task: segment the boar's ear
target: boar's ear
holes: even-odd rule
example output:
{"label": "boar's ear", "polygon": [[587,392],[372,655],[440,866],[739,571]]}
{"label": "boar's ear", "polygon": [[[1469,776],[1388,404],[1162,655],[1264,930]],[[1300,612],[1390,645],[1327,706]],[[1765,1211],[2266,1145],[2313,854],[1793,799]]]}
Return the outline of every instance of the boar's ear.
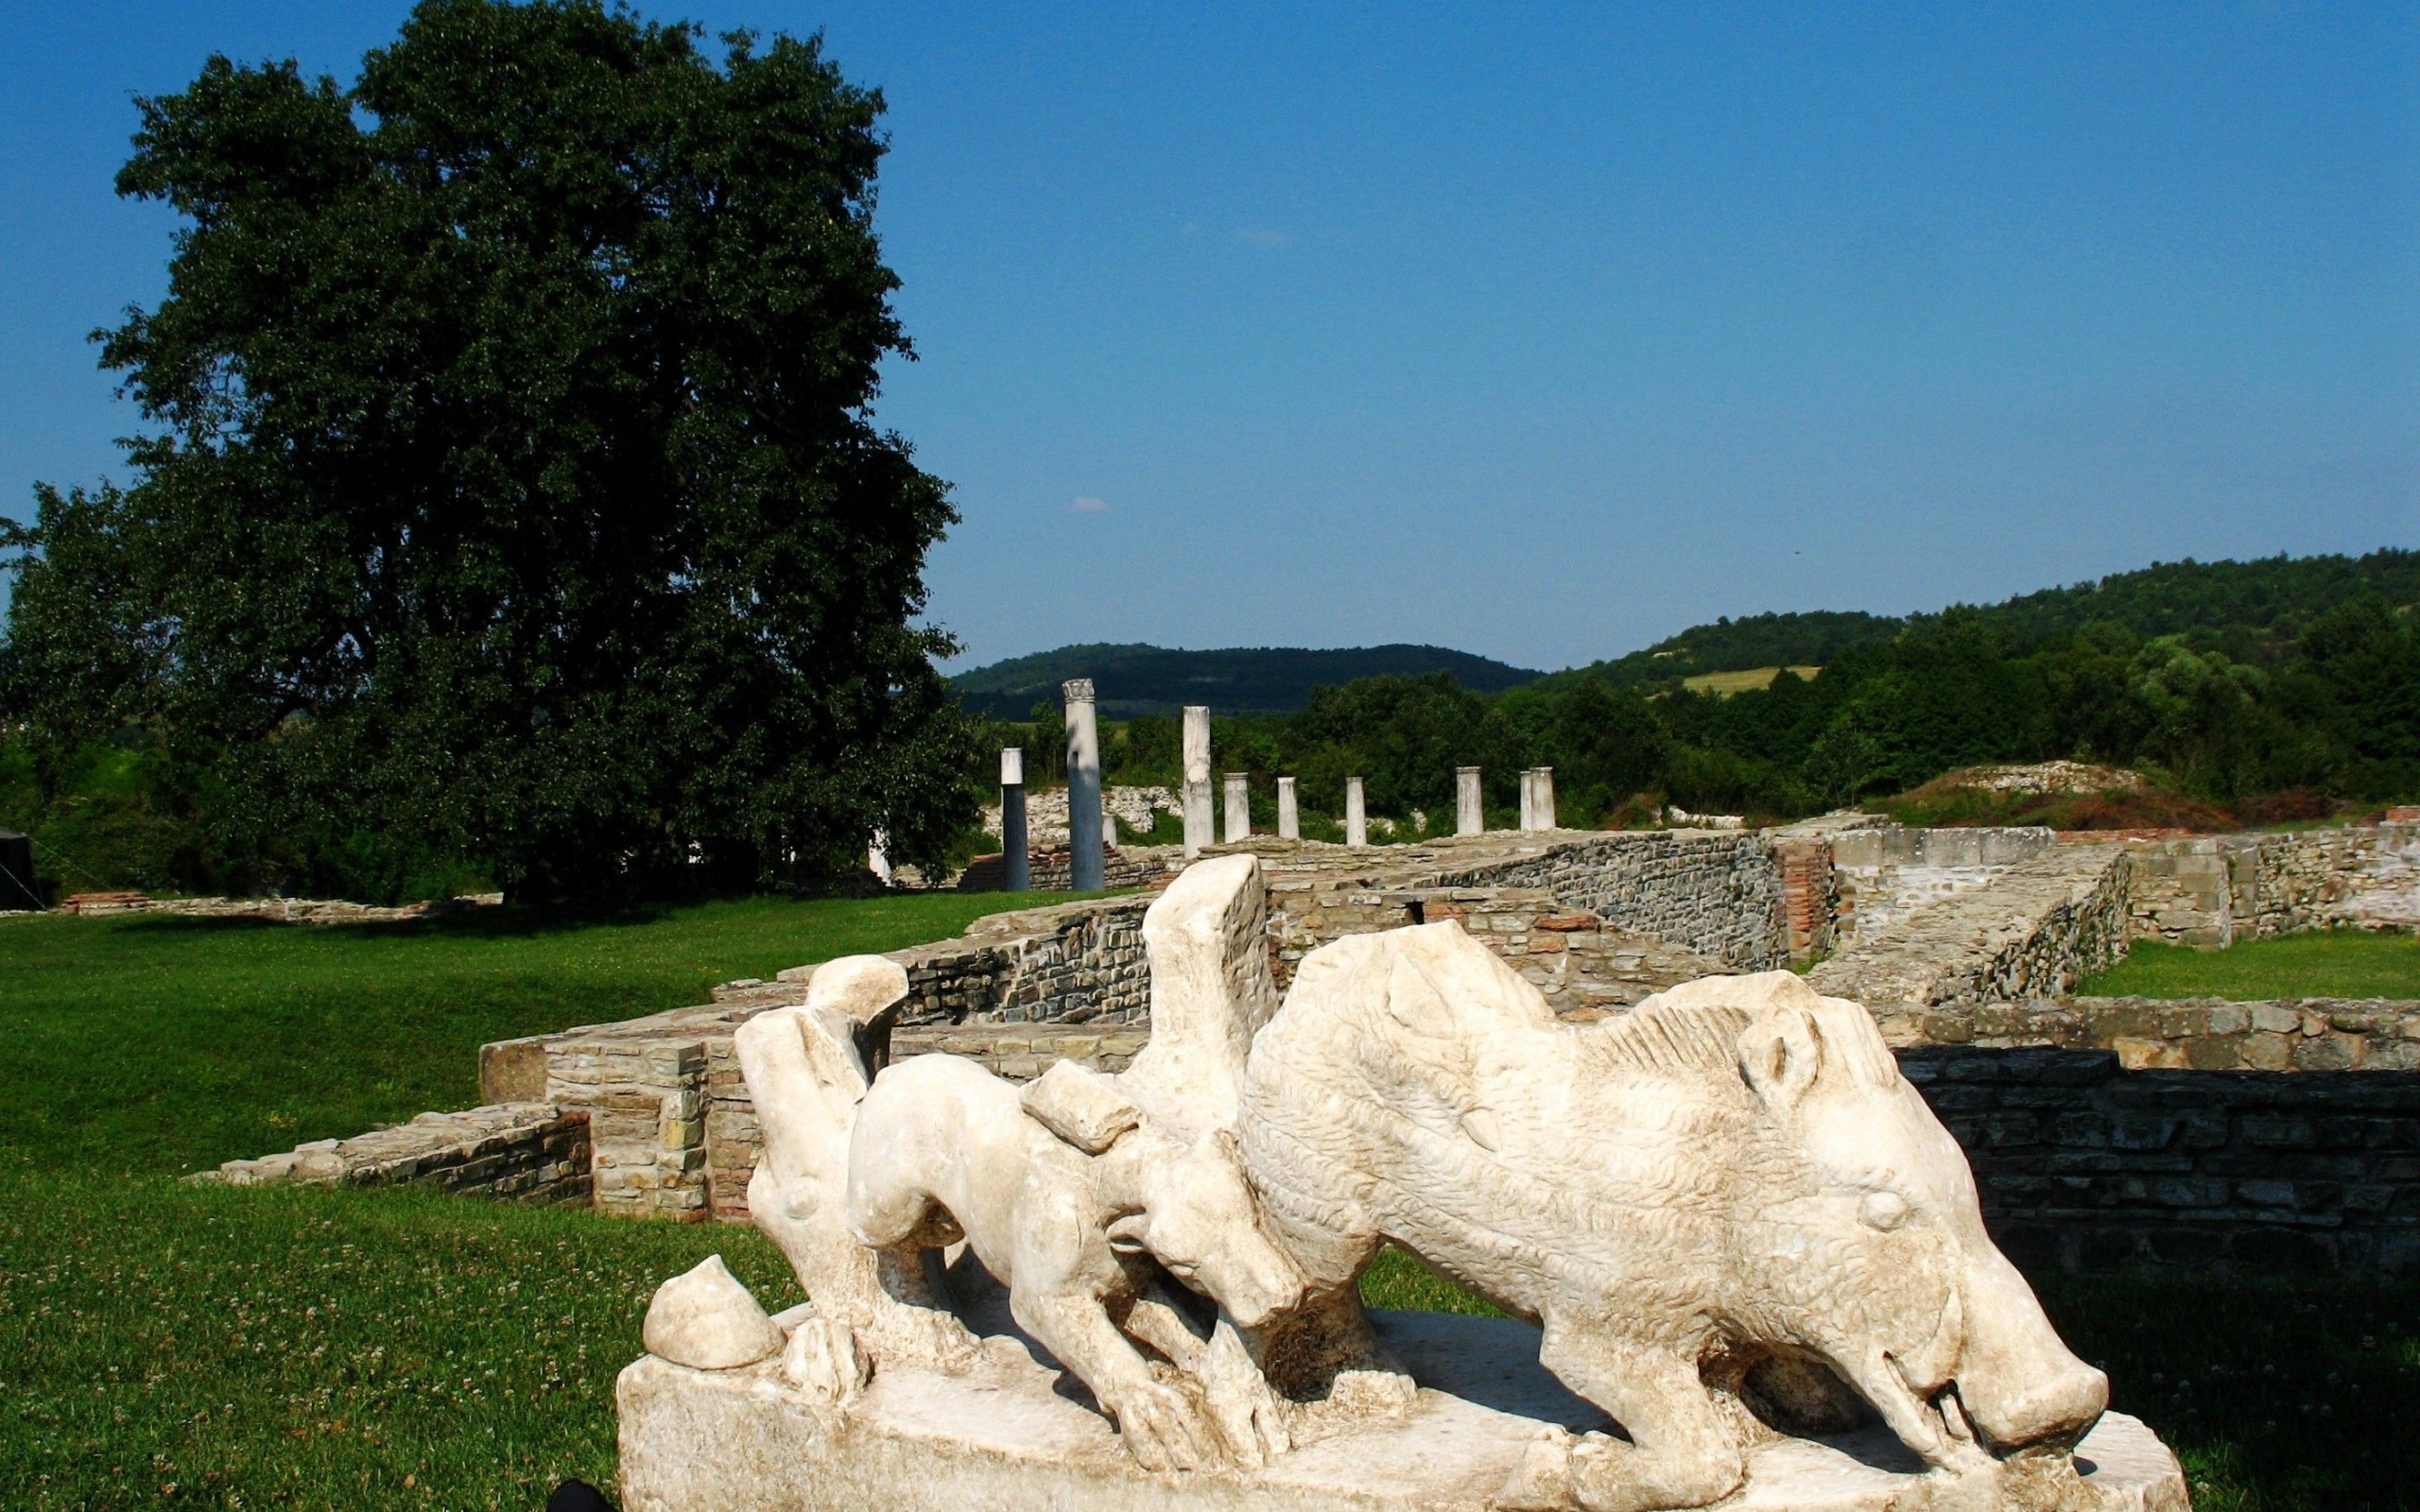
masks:
{"label": "boar's ear", "polygon": [[1757,1015],[1737,1040],[1738,1063],[1745,1081],[1779,1120],[1787,1123],[1817,1078],[1821,1064],[1821,1044],[1812,1017],[1801,1007],[1775,1005]]}

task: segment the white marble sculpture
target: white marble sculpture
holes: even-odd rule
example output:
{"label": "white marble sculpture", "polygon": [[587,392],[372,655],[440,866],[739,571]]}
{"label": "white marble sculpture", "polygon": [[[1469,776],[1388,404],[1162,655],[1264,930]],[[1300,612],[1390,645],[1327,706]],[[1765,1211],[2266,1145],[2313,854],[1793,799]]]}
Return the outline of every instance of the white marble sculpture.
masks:
{"label": "white marble sculpture", "polygon": [[1577,1504],[1596,1512],[1703,1505],[1732,1493],[1743,1479],[1743,1447],[1708,1387],[1728,1372],[1753,1392],[1758,1366],[1817,1385],[1834,1374],[1873,1407],[1907,1448],[1947,1471],[1985,1470],[1997,1453],[2073,1445],[2107,1406],[2107,1381],[2064,1348],[2024,1280],[1987,1238],[1964,1156],[1899,1070],[1865,1009],[1817,995],[1791,972],[1705,978],[1647,1000],[1630,1014],[1581,1028],[1558,1022],[1535,988],[1449,922],[1347,938],[1305,958],[1283,1010],[1253,1047],[1241,1119],[1250,1170],[1270,1217],[1327,1303],[1309,1313],[1327,1331],[1356,1307],[1355,1280],[1383,1242],[1393,1241],[1542,1330],[1542,1360],[1572,1391],[1605,1409],[1629,1434],[1542,1446],[1504,1504]]}
{"label": "white marble sculpture", "polygon": [[[1023,1089],[950,1056],[877,1068],[905,973],[871,957],[821,968],[804,1005],[752,1020],[737,1045],[766,1140],[751,1207],[789,1257],[811,1300],[769,1320],[717,1264],[666,1283],[621,1390],[624,1492],[632,1512],[825,1512],[1029,1505],[1113,1512],[1131,1507],[1639,1512],[1712,1504],[1765,1512],[2185,1512],[2182,1475],[2156,1438],[2105,1407],[2106,1381],[2063,1348],[2026,1284],[1986,1238],[1968,1166],[1856,1005],[1820,997],[1789,973],[1703,979],[1586,1028],[1558,1022],[1536,989],[1450,922],[1348,938],[1310,954],[1278,1007],[1257,862],[1236,855],[1190,867],[1147,914],[1153,1041],[1120,1077],[1063,1064]],[[1403,1247],[1512,1314],[1498,1320],[1361,1312],[1358,1275],[1384,1244]]]}

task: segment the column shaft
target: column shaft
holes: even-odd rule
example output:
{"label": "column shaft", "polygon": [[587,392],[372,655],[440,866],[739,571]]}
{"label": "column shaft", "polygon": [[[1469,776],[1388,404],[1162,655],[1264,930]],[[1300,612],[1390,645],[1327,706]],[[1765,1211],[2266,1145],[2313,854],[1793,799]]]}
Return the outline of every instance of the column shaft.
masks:
{"label": "column shaft", "polygon": [[1003,889],[1019,893],[1030,889],[1030,862],[1026,793],[1023,775],[1021,747],[1002,748],[1000,768],[1003,863]]}
{"label": "column shaft", "polygon": [[1481,780],[1481,768],[1478,766],[1458,767],[1456,823],[1456,835],[1478,835],[1484,829]]}
{"label": "column shaft", "polygon": [[1103,888],[1103,850],[1100,760],[1093,683],[1090,679],[1075,679],[1063,684],[1065,715],[1072,885],[1078,891],[1095,891]]}
{"label": "column shaft", "polygon": [[1207,706],[1186,706],[1183,713],[1183,805],[1184,855],[1191,859],[1216,839],[1211,781],[1212,763],[1210,712]]}

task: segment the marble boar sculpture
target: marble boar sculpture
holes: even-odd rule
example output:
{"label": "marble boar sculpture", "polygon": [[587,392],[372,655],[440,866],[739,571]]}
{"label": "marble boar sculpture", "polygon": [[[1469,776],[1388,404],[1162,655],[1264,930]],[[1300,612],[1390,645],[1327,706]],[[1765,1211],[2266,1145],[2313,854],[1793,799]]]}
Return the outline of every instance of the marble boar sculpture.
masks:
{"label": "marble boar sculpture", "polygon": [[[1577,1504],[1593,1512],[1699,1506],[1730,1495],[1744,1480],[1745,1446],[1707,1385],[1727,1361],[1831,1384],[1818,1362],[1867,1400],[1909,1449],[1949,1470],[1994,1470],[2014,1455],[2057,1466],[2106,1406],[2106,1380],[2063,1347],[2027,1284],[1986,1237],[1966,1160],[1898,1069],[1866,1011],[1783,973],[1703,979],[1650,999],[1629,1015],[1581,1028],[1558,1022],[1538,991],[1450,922],[1340,940],[1305,957],[1280,1010],[1253,1040],[1242,1087],[1239,1131],[1267,1221],[1305,1267],[1317,1299],[1298,1315],[1329,1336],[1305,1355],[1332,1360],[1358,1324],[1354,1280],[1383,1242],[1392,1241],[1543,1330],[1542,1363],[1623,1425],[1630,1441],[1595,1434],[1541,1441],[1496,1499],[1497,1506]],[[1273,1366],[1290,1353],[1281,1334],[1264,1346]]]}

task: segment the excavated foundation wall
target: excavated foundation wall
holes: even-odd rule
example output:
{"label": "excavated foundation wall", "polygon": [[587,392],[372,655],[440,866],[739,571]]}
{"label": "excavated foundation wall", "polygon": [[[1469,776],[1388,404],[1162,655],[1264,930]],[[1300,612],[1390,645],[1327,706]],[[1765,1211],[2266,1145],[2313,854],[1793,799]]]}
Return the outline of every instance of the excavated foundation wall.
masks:
{"label": "excavated foundation wall", "polygon": [[[2020,1108],[2113,1108],[2143,1083],[2129,1067],[2290,1070],[2300,1078],[2256,1076],[2228,1085],[2228,1125],[2249,1179],[2319,1194],[2355,1165],[2333,1144],[2260,1144],[2262,1108],[2302,1108],[2312,1098],[2353,1092],[2263,1091],[2272,1082],[2349,1073],[2383,1098],[2365,1112],[2378,1148],[2420,1148],[2420,1114],[2385,1093],[2413,1078],[2376,1074],[2420,1064],[2420,1015],[2408,1004],[2161,1005],[2050,996],[2121,950],[2203,876],[2165,858],[2201,856],[2200,842],[2053,844],[2047,833],[1947,831],[1914,839],[1833,822],[1771,833],[1661,833],[1489,836],[1485,841],[1346,852],[1340,848],[1255,839],[1269,879],[1271,965],[1281,986],[1318,945],[1350,934],[1452,918],[1538,986],[1562,1016],[1576,1022],[1619,1011],[1663,986],[1710,972],[1769,968],[1839,946],[1813,979],[1824,989],[1873,1002],[1895,1043],[1939,1050],[1966,1070],[1931,1075],[1927,1091],[1952,1090],[1943,1106],[1980,1170],[2047,1181],[2117,1160],[2126,1172],[2216,1181],[2221,1174],[2202,1145],[2149,1152],[2059,1143],[2090,1122],[2040,1125],[2028,1143],[2011,1134]],[[596,1204],[603,1211],[662,1219],[745,1218],[760,1140],[730,1037],[755,1011],[800,1000],[811,968],[717,989],[717,1003],[629,1022],[484,1047],[481,1079],[489,1103],[539,1103],[586,1116]],[[1013,1080],[1067,1058],[1119,1071],[1147,1041],[1148,970],[1140,935],[1147,894],[993,916],[963,936],[895,953],[911,978],[893,1054],[968,1054]],[[2268,931],[2300,922],[2391,922],[2400,895],[2408,902],[2414,829],[2252,839],[2224,853],[2229,918]],[[2118,1204],[2108,1233],[2187,1234],[2242,1225],[2301,1234],[2373,1222],[2367,1204],[2381,1182],[2396,1192],[2385,1211],[2401,1211],[2406,1170],[2387,1155],[2358,1167],[2363,1196],[2289,1220],[2271,1205],[2206,1202],[2162,1228],[2165,1199],[2116,1185],[2092,1189]],[[2021,1232],[2084,1223],[2070,1210],[2017,1200],[2035,1187],[2008,1187],[1995,1211]],[[2318,1243],[2294,1252],[2360,1269],[2402,1263],[2385,1239]],[[2223,1246],[2194,1261],[2198,1240],[2143,1239],[2128,1253],[2157,1263],[2265,1263]],[[2060,1263],[2101,1263],[2117,1240],[2050,1257]],[[2137,1169],[2127,1160],[2202,1160],[2188,1169]],[[1992,1088],[1990,1108],[1951,1107]]]}
{"label": "excavated foundation wall", "polygon": [[2351,1072],[2290,1075],[2154,1070],[2130,1073],[2107,1051],[1927,1049],[1901,1052],[1901,1067],[1962,1145],[1975,1170],[1987,1225],[2008,1256],[2025,1270],[2327,1271],[2409,1273],[2420,1270],[2420,1077]]}

